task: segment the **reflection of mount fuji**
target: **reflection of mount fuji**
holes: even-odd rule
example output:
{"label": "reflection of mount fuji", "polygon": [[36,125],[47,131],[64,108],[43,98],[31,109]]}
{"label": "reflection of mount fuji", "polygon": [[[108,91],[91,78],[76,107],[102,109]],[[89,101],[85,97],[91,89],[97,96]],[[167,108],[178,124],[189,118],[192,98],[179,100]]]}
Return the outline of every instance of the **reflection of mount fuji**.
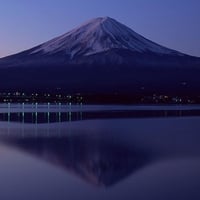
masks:
{"label": "reflection of mount fuji", "polygon": [[78,135],[71,135],[64,137],[38,138],[32,137],[28,138],[12,137],[0,138],[7,145],[19,149],[31,155],[35,156],[52,164],[62,168],[75,174],[90,183],[99,186],[104,186],[108,187],[118,182],[131,174],[145,165],[150,161],[147,155],[136,149],[132,146],[128,146],[122,142],[118,139],[110,137],[109,139],[105,139],[99,135],[80,134]]}

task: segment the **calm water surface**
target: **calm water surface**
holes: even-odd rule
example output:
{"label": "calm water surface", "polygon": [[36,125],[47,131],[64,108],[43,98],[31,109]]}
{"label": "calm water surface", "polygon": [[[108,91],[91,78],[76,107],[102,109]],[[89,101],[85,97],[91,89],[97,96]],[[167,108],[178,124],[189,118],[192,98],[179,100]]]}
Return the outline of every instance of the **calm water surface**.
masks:
{"label": "calm water surface", "polygon": [[107,200],[174,200],[200,200],[200,106],[113,106],[95,105],[91,106],[77,105],[55,105],[45,104],[41,105],[11,104],[0,104],[0,200],[80,200],[84,199]]}

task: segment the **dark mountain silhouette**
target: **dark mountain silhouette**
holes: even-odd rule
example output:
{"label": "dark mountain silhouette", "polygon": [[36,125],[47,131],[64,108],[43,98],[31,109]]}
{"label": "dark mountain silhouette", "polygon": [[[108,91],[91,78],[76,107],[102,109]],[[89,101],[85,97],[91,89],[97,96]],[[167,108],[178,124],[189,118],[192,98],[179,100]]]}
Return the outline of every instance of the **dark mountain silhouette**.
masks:
{"label": "dark mountain silhouette", "polygon": [[1,76],[0,91],[30,91],[55,92],[59,88],[59,92],[68,93],[99,94],[144,94],[161,93],[168,94],[197,95],[200,90],[200,58],[190,56],[174,50],[172,50],[157,44],[143,37],[124,25],[109,17],[96,18],[65,34],[31,49],[17,54],[0,59],[0,72]]}

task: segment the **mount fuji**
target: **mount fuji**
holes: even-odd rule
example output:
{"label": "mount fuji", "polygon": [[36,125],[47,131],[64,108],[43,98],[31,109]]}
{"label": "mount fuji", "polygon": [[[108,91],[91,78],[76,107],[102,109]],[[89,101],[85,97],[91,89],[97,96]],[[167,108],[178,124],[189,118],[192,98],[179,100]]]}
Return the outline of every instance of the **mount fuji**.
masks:
{"label": "mount fuji", "polygon": [[0,59],[0,70],[1,78],[0,91],[14,91],[18,90],[29,91],[55,91],[58,87],[62,92],[73,93],[106,93],[110,94],[115,93],[125,94],[148,93],[178,93],[186,95],[193,94],[197,94],[200,88],[200,58],[187,55],[177,51],[164,47],[149,40],[138,34],[128,27],[109,17],[100,17],[89,21],[65,34],[26,51]]}

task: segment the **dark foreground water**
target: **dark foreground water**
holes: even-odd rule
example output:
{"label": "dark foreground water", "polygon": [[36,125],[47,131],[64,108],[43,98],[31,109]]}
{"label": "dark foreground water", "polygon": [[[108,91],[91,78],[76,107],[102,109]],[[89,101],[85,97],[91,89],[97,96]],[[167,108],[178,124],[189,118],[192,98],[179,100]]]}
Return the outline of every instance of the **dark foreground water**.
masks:
{"label": "dark foreground water", "polygon": [[100,106],[44,105],[2,104],[0,110],[0,200],[80,200],[84,199],[99,200],[184,200],[200,200],[200,106]]}

